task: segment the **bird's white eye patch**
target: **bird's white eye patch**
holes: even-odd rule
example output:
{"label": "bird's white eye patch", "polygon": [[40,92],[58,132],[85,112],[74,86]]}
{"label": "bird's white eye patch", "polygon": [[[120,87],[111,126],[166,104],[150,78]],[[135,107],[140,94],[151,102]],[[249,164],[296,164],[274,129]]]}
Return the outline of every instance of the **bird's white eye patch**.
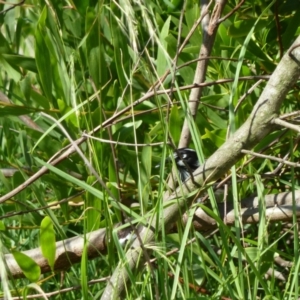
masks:
{"label": "bird's white eye patch", "polygon": [[185,166],[184,162],[182,160],[178,160],[180,161],[177,161],[177,165],[180,166]]}
{"label": "bird's white eye patch", "polygon": [[178,158],[181,158],[186,159],[188,156],[188,154],[184,153],[183,155],[182,153],[180,157],[179,157],[177,153],[174,153],[173,155],[174,159]]}

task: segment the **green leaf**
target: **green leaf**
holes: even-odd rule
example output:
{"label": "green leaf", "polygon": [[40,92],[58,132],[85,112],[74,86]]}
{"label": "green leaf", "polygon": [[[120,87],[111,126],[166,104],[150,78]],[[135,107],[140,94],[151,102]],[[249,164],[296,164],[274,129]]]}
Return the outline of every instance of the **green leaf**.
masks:
{"label": "green leaf", "polygon": [[226,131],[225,129],[219,130],[209,130],[205,129],[206,134],[202,136],[202,140],[207,139],[207,138],[211,140],[218,149],[225,141],[226,139]]}
{"label": "green leaf", "polygon": [[252,59],[260,59],[261,61],[261,63],[268,72],[273,72],[276,66],[269,58],[267,54],[263,51],[263,49],[256,44],[253,40],[250,40],[248,45],[247,48],[246,58],[250,57]]}
{"label": "green leaf", "polygon": [[[17,116],[29,114],[35,111],[35,109],[30,108],[22,106],[12,105],[5,107],[0,107],[0,117],[7,117],[8,115],[12,115]],[[2,104],[1,102],[0,104]]]}
{"label": "green leaf", "polygon": [[33,259],[21,252],[15,251],[12,252],[12,253],[17,263],[23,272],[27,279],[28,279],[32,282],[35,282],[39,280],[41,273],[40,267],[38,265]]}
{"label": "green leaf", "polygon": [[31,87],[31,79],[30,75],[27,74],[24,79],[23,79],[19,82],[20,88],[24,96],[27,103],[30,103]]}
{"label": "green leaf", "polygon": [[37,68],[35,60],[33,58],[21,55],[11,54],[3,54],[3,56],[8,63],[15,67],[20,67],[23,69],[37,73]]}
{"label": "green leaf", "polygon": [[158,49],[157,60],[157,72],[158,76],[162,76],[166,71],[168,67],[168,56],[167,49],[168,43],[167,45],[166,37],[168,36],[170,24],[171,16],[169,16],[164,25],[159,36],[159,41],[160,41]]}
{"label": "green leaf", "polygon": [[45,20],[47,16],[47,11],[46,6],[42,12],[39,20],[35,34],[35,48],[36,62],[39,75],[44,92],[49,101],[52,97],[52,71],[50,54],[47,46],[45,42],[45,38],[47,37],[47,32],[45,24]]}
{"label": "green leaf", "polygon": [[[105,40],[103,39],[102,34],[99,34],[99,29],[101,16],[96,15],[94,8],[88,8],[86,15],[86,24],[85,24],[87,36],[86,43],[86,56],[90,75],[93,81],[97,88],[102,89],[105,85],[108,79],[108,70],[104,55],[105,52],[104,47]],[[102,14],[99,11],[98,14]]]}
{"label": "green leaf", "polygon": [[[296,33],[297,29],[299,29],[300,23],[300,11],[299,6],[296,10],[294,15],[292,15],[292,13],[290,18],[286,20],[287,24],[288,24],[286,29],[282,37],[282,41],[284,48],[284,49],[288,48],[291,44],[293,40]],[[299,4],[300,3],[296,4],[299,5]]]}
{"label": "green leaf", "polygon": [[119,8],[112,4],[111,7],[113,16],[110,17],[110,24],[112,39],[112,43],[114,47],[114,58],[116,70],[117,70],[118,80],[123,90],[128,83],[127,78],[129,74],[129,68],[131,59],[130,58],[127,45],[128,43],[123,31],[121,30],[119,25],[116,19],[119,14]]}
{"label": "green leaf", "polygon": [[1,53],[0,54],[0,62],[1,68],[7,72],[8,76],[14,80],[16,82],[20,81],[21,75],[18,69],[13,66],[7,62],[7,61]]}
{"label": "green leaf", "polygon": [[62,115],[66,116],[65,119],[66,121],[70,122],[76,127],[78,127],[78,119],[76,114],[72,108],[67,105],[66,101],[60,100],[62,99],[57,99],[57,103],[60,111]]}
{"label": "green leaf", "polygon": [[[256,262],[258,258],[258,255],[260,252],[257,247],[249,247],[245,248],[245,254],[246,252],[249,258],[252,262]],[[235,253],[235,257],[238,258],[237,253]]]}
{"label": "green leaf", "polygon": [[[85,209],[86,209],[85,213],[87,225],[87,232],[88,232],[99,229],[100,222],[101,201],[99,198],[95,197],[95,195],[87,191],[86,194]],[[89,176],[87,180],[87,184],[92,185],[93,185],[96,180],[95,176]],[[101,188],[98,183],[93,187],[99,189]]]}
{"label": "green leaf", "polygon": [[[182,37],[186,37],[191,30],[194,25],[195,25],[195,19],[196,21],[199,17],[199,13],[201,10],[199,6],[199,1],[194,1],[194,3],[191,2],[189,7],[186,9],[186,13],[184,15],[187,26],[183,26]],[[190,39],[190,43],[194,46],[198,46],[198,49],[202,41],[202,35],[199,30],[195,30],[193,34]],[[199,49],[198,52],[196,53],[199,53]]]}
{"label": "green leaf", "polygon": [[[70,98],[71,87],[70,86],[70,76],[66,76],[68,72],[65,59],[71,59],[66,56],[65,49],[63,45],[61,36],[59,33],[59,28],[56,23],[56,17],[52,10],[48,8],[47,13],[46,26],[47,30],[44,39],[44,41],[48,49],[51,60],[51,64],[53,89],[53,93],[55,93],[56,97],[63,99],[68,106],[71,103]],[[71,67],[72,69],[72,62],[69,61]],[[68,71],[73,73],[72,70]]]}
{"label": "green leaf", "polygon": [[240,37],[247,36],[251,29],[255,26],[254,32],[256,32],[261,30],[264,28],[266,28],[269,23],[269,21],[264,20],[260,20],[256,25],[254,24],[258,21],[256,19],[253,19],[249,20],[239,20],[235,22],[229,27],[228,31],[228,35],[235,38]]}
{"label": "green leaf", "polygon": [[[110,157],[108,167],[109,181],[107,184],[107,186],[111,192],[114,197],[119,201],[120,201],[119,197],[118,184],[117,186],[118,178],[118,172],[117,174],[118,168],[115,168],[114,160],[113,155],[110,155]],[[121,214],[120,209],[116,209],[115,211],[117,216],[118,216],[119,221],[121,221]]]}
{"label": "green leaf", "polygon": [[4,223],[1,221],[0,222],[0,231],[6,231],[6,227]]}
{"label": "green leaf", "polygon": [[[65,172],[64,172],[57,168],[47,163],[36,157],[34,157],[35,160],[42,165],[45,166],[51,171],[60,176],[66,180],[71,182],[85,189],[100,199],[104,199],[104,196],[102,191],[100,191],[92,186],[88,185],[87,183],[80,180],[72,176]],[[109,199],[111,200],[110,196]]]}
{"label": "green leaf", "polygon": [[33,107],[18,105],[11,104],[9,103],[5,103],[0,101],[0,105],[3,107],[0,107],[0,117],[7,117],[8,115],[17,116],[25,115],[30,114],[36,112],[40,112],[42,111],[47,113],[51,113],[51,111],[46,111],[42,109],[38,109]]}
{"label": "green leaf", "polygon": [[56,246],[55,233],[52,221],[47,215],[42,221],[41,223],[40,232],[40,244],[43,255],[48,261],[49,265],[53,271],[54,267],[56,250]]}
{"label": "green leaf", "polygon": [[[142,151],[141,164],[141,172],[140,176],[142,200],[144,212],[144,214],[147,210],[149,198],[151,191],[150,176],[151,178],[152,152],[152,148],[149,146],[145,146]],[[151,140],[148,134],[145,134],[144,144],[150,144]]]}
{"label": "green leaf", "polygon": [[9,44],[7,40],[0,31],[0,53],[4,54],[5,53],[12,53],[12,49],[11,51]]}
{"label": "green leaf", "polygon": [[171,108],[170,117],[170,122],[169,126],[170,134],[176,145],[179,141],[181,132],[181,126],[178,125],[182,123],[182,122],[180,117],[177,105],[175,105]]}
{"label": "green leaf", "polygon": [[87,270],[88,263],[87,254],[87,249],[88,243],[86,240],[85,242],[82,255],[81,264],[81,285],[83,293],[83,299],[89,299],[88,284],[88,282],[87,277],[88,279]]}
{"label": "green leaf", "polygon": [[[79,13],[83,15],[84,14],[86,13],[87,8],[89,5],[90,1],[88,0],[74,0],[73,3],[75,4],[76,8],[76,9]],[[66,10],[69,11],[71,10]]]}

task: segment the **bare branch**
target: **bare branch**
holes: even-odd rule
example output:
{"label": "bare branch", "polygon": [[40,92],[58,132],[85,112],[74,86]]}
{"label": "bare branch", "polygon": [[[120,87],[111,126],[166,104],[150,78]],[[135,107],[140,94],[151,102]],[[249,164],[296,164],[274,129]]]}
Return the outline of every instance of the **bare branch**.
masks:
{"label": "bare branch", "polygon": [[[293,209],[293,192],[288,192],[276,194],[265,195],[266,219],[270,222],[285,221],[292,220],[294,214],[298,217],[300,217],[300,191],[294,191],[296,206],[296,210]],[[240,213],[243,224],[259,223],[259,197],[249,197],[241,201],[241,209]],[[198,208],[195,213],[193,222],[194,228],[198,231],[202,231],[218,227],[217,226],[216,220],[208,215],[202,208]],[[226,220],[226,225],[233,226],[235,221],[235,214],[233,208],[233,203],[227,203],[227,207],[225,212],[225,203],[219,203],[218,208],[221,219]],[[183,222],[187,222],[187,216],[184,214]]]}
{"label": "bare branch", "polygon": [[[31,118],[26,115],[21,115],[17,117],[28,127],[43,133],[44,132],[42,128],[35,123]],[[5,94],[0,91],[0,103],[3,102],[1,103],[13,104],[13,103]],[[12,9],[11,7],[10,9]]]}
{"label": "bare branch", "polygon": [[[79,236],[62,241],[56,242],[56,252],[55,269],[56,271],[68,269],[72,265],[80,262],[84,247],[84,241],[83,237]],[[293,192],[287,192],[285,193],[265,195],[266,217],[271,223],[279,220],[284,221],[291,221],[294,212],[293,207]],[[97,257],[101,254],[107,253],[107,244],[105,238],[107,234],[105,229],[101,229],[96,231],[89,233],[87,237],[88,243],[88,258],[92,259]],[[259,199],[256,197],[250,197],[241,201],[242,212],[241,212],[243,224],[259,222],[259,211],[258,213]],[[209,229],[213,229],[217,227],[216,221],[200,208],[198,208],[195,213],[193,221],[194,228],[198,231],[205,231]],[[47,261],[43,256],[40,247],[23,252],[33,259],[41,268],[42,274],[52,271]],[[6,254],[4,258],[12,278],[21,278],[25,276],[16,262],[12,254]],[[218,207],[220,216],[224,220],[226,220],[228,226],[234,225],[234,214],[232,203],[227,203],[226,215],[225,212],[224,203],[220,203]],[[296,215],[300,217],[300,191],[294,191],[296,206]],[[130,227],[120,230],[116,229],[120,241],[131,232]],[[183,223],[187,222],[187,215],[183,215]],[[175,250],[171,250],[173,253]]]}
{"label": "bare branch", "polygon": [[275,124],[279,125],[283,127],[291,129],[295,131],[300,132],[300,127],[298,126],[285,121],[279,118],[277,118],[273,120],[272,123]]}
{"label": "bare branch", "polygon": [[[170,89],[168,90],[151,91],[147,93],[142,97],[130,105],[126,107],[106,120],[100,125],[87,134],[92,135],[102,129],[112,125],[123,115],[134,107],[142,103],[148,99],[152,97],[170,92]],[[62,149],[54,155],[49,159],[48,163],[54,166],[58,164],[62,161],[67,158],[76,151],[75,145],[79,145],[86,141],[87,138],[84,136],[75,141],[71,144]],[[47,167],[42,167],[41,169],[16,188],[8,193],[0,197],[0,203],[4,202],[11,198],[23,190],[38,179],[43,175],[48,172]],[[180,90],[185,90],[192,89],[204,86],[209,86],[233,81],[233,79],[223,79],[212,82],[209,82],[201,84],[196,84],[185,86],[180,88]],[[248,76],[246,77],[241,77],[240,80],[266,79],[270,76]]]}
{"label": "bare branch", "polygon": [[[38,294],[28,295],[27,294],[26,299],[35,299],[39,298],[50,297],[61,294],[77,290],[82,289],[82,285],[78,285],[70,287],[61,289],[56,291],[44,293],[45,294]],[[108,281],[109,277],[105,277],[103,278],[97,279],[88,281],[87,284],[88,286],[102,282]],[[11,297],[11,300],[22,300],[23,298],[23,296],[19,296],[21,297]]]}
{"label": "bare branch", "polygon": [[137,147],[154,146],[164,145],[167,143],[161,142],[145,144],[127,143],[115,141],[104,139],[92,136],[85,133],[84,132],[82,136],[85,137],[95,140],[96,140],[100,142],[106,143],[114,145],[123,145],[133,147]]}
{"label": "bare branch", "polygon": [[272,156],[266,155],[243,149],[244,150],[241,150],[242,153],[251,155],[256,157],[268,159],[279,162],[280,163],[295,167],[300,167],[300,164],[298,163],[291,162],[287,160],[279,158]]}
{"label": "bare branch", "polygon": [[[170,196],[168,200],[176,199],[176,203],[167,207],[159,217],[159,220],[155,217],[149,221],[149,226],[142,229],[140,237],[144,244],[151,242],[157,232],[164,226],[168,229],[172,223],[178,219],[181,210],[186,210],[193,199],[186,198],[191,192],[197,190],[203,183],[216,180],[226,173],[228,169],[238,161],[243,155],[242,150],[252,148],[275,128],[271,121],[278,117],[281,105],[290,89],[296,82],[300,75],[300,51],[297,47],[293,52],[293,56],[285,54],[272,75],[266,87],[254,107],[252,112],[246,122],[200,167],[194,173],[194,181],[198,184],[194,184],[192,180],[187,180],[183,186],[179,188]],[[120,261],[102,295],[102,300],[117,299],[124,289],[129,277],[127,270],[137,268],[143,254],[140,242],[137,238],[133,243],[131,249],[127,252],[125,257]],[[300,35],[292,46],[300,43]],[[289,213],[284,210],[283,215]]]}
{"label": "bare branch", "polygon": [[[84,247],[84,237],[74,237],[63,241],[56,242],[56,255],[54,269],[57,270],[62,270],[67,269],[73,264],[77,263],[81,261],[82,252]],[[97,257],[101,254],[106,253],[106,244],[105,239],[106,233],[104,229],[89,233],[87,236],[88,246],[88,257],[91,259]],[[40,246],[39,248],[29,250],[24,252],[24,253],[30,257],[39,265],[41,269],[41,273],[51,272],[51,269],[46,258],[42,254]],[[5,257],[6,264],[10,271],[11,276],[14,278],[20,278],[25,277],[21,269],[15,260],[12,254],[6,254]]]}
{"label": "bare branch", "polygon": [[239,4],[226,15],[224,17],[220,18],[218,22],[221,23],[227,19],[239,9],[245,1],[246,0],[241,0]]}
{"label": "bare branch", "polygon": [[[199,54],[199,58],[204,58],[210,56],[213,46],[215,38],[216,33],[218,28],[218,21],[225,6],[226,1],[217,1],[212,14],[211,18],[207,15],[203,18],[202,27],[204,33],[203,36],[203,42]],[[191,134],[189,129],[190,117],[194,118],[196,116],[199,103],[194,100],[199,100],[201,96],[202,90],[200,87],[197,89],[193,89],[190,94],[189,99],[188,117],[185,120],[183,126],[179,143],[179,148],[188,146],[191,138]],[[194,78],[194,83],[199,84],[204,83],[205,79],[207,67],[209,60],[205,59],[205,60],[198,61]],[[207,4],[206,1],[203,1],[203,9],[206,9]]]}
{"label": "bare branch", "polygon": [[21,2],[15,4],[11,4],[11,7],[8,8],[4,10],[0,11],[0,14],[4,14],[18,6],[20,6],[24,4],[25,2],[25,0],[24,0],[20,1]]}
{"label": "bare branch", "polygon": [[264,81],[261,79],[260,79],[239,99],[236,106],[234,110],[234,113],[236,113],[239,108],[241,104],[246,98],[249,94],[251,94],[258,85]]}

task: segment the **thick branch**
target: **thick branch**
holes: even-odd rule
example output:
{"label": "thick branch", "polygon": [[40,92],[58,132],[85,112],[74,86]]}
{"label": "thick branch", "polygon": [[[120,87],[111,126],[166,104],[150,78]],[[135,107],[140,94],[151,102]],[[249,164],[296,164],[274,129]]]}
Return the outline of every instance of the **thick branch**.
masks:
{"label": "thick branch", "polygon": [[[300,218],[300,191],[295,191],[294,194],[296,207],[294,212],[293,207],[293,192],[286,192],[278,194],[274,194],[266,195],[264,200],[266,209],[266,218],[269,222],[288,221],[292,220],[293,214]],[[241,208],[240,215],[243,224],[258,223],[259,221],[259,197],[250,197],[241,201]],[[198,208],[195,213],[193,223],[194,226],[197,231],[203,231],[217,227],[216,221],[200,208]],[[234,209],[233,208],[233,203],[227,203],[226,207],[224,203],[220,203],[218,206],[220,218],[229,226],[233,226],[235,221]],[[186,213],[183,217],[184,222],[188,220]]]}
{"label": "thick branch", "polygon": [[[57,242],[56,247],[56,255],[55,270],[63,270],[67,269],[72,265],[81,261],[84,245],[84,239],[80,236]],[[290,191],[285,193],[265,195],[266,217],[270,222],[281,221],[290,221],[294,212],[292,207],[293,201],[293,195]],[[88,252],[88,259],[99,257],[99,254],[106,254],[107,250],[105,239],[106,233],[106,229],[100,229],[89,234],[86,239],[89,241]],[[258,210],[259,200],[257,197],[250,197],[241,202],[242,209],[241,214],[243,224],[252,223],[257,223],[259,220]],[[200,208],[196,210],[193,223],[196,230],[204,231],[218,227],[215,220],[208,215]],[[51,271],[47,261],[43,256],[40,248],[37,248],[22,252],[30,257],[40,266],[42,275],[43,274]],[[21,278],[25,276],[22,271],[11,254],[5,254],[5,260],[10,274],[12,278]],[[224,203],[218,205],[220,217],[224,220],[228,226],[234,225],[234,214],[232,203],[227,203],[227,209],[225,212]],[[295,191],[296,215],[300,217],[300,191]],[[118,231],[121,242],[121,236],[126,235],[129,230]],[[183,222],[187,221],[187,216],[183,215]]]}
{"label": "thick branch", "polygon": [[[171,90],[163,89],[165,90],[152,91],[147,93],[143,96],[137,100],[120,111],[116,113],[111,117],[106,120],[100,125],[93,129],[88,135],[93,135],[100,130],[109,126],[113,124],[123,115],[131,109],[136,106],[140,104],[150,98],[156,95],[161,95],[170,92]],[[58,164],[73,154],[76,150],[75,144],[78,146],[85,142],[87,138],[86,134],[75,141],[59,151],[47,162],[53,166]],[[46,173],[48,172],[48,167],[41,167],[39,170],[20,185],[11,191],[0,197],[0,204],[10,199],[33,183]],[[219,84],[234,81],[231,79],[223,79],[213,82],[209,82],[201,84],[195,84],[187,86],[181,87],[180,86],[180,90],[192,89],[201,87],[206,86],[210,86],[215,84]],[[258,79],[268,79],[270,76],[252,76],[248,77],[241,77],[240,80]]]}
{"label": "thick branch", "polygon": [[[280,107],[290,89],[296,82],[300,75],[300,49],[295,47],[291,54],[285,54],[275,70],[262,94],[254,107],[252,112],[247,120],[204,164],[194,172],[194,180],[188,180],[183,187],[178,189],[169,197],[169,201],[177,197],[177,203],[171,205],[165,209],[162,215],[159,219],[154,217],[149,228],[145,228],[141,231],[140,238],[134,241],[132,247],[126,254],[125,259],[120,262],[109,282],[102,296],[101,300],[117,299],[124,289],[129,277],[127,272],[127,268],[132,270],[137,267],[137,263],[142,255],[142,249],[139,240],[142,240],[145,244],[150,242],[154,237],[154,228],[156,232],[160,230],[162,226],[168,227],[178,218],[180,210],[186,210],[189,205],[191,200],[183,198],[191,191],[195,190],[206,181],[215,180],[219,178],[243,156],[241,149],[250,149],[256,145],[262,139],[273,130],[274,126],[271,121],[278,116]],[[292,47],[300,43],[300,37],[298,37]]]}
{"label": "thick branch", "polygon": [[[83,237],[75,237],[62,241],[56,242],[56,253],[55,264],[54,266],[55,270],[61,270],[68,269],[72,265],[81,261],[81,258],[84,246],[84,241]],[[106,231],[102,229],[91,233],[87,235],[88,247],[87,254],[90,259],[97,257],[101,254],[105,254],[107,249],[105,241]],[[42,254],[40,246],[39,248],[28,250],[23,253],[31,258],[40,266],[42,274],[51,271],[51,269],[46,258]],[[12,254],[5,254],[5,260],[6,264],[9,270],[9,274],[14,278],[21,278],[25,276],[15,260]]]}
{"label": "thick branch", "polygon": [[[203,18],[202,24],[203,34],[203,43],[202,43],[199,55],[199,61],[198,61],[194,78],[194,83],[199,84],[204,82],[205,80],[207,68],[209,61],[208,59],[202,59],[210,56],[214,43],[216,34],[218,27],[218,22],[227,1],[221,0],[223,1],[217,1],[211,16],[207,15]],[[203,89],[201,87],[196,89],[191,90],[189,98],[189,111],[194,119],[195,115],[196,116],[199,104],[199,100]],[[189,143],[191,138],[191,134],[189,128],[189,121],[187,116],[184,122],[179,143],[179,148],[183,147],[187,147]],[[202,9],[205,9],[207,4],[203,3],[207,1],[202,1]]]}

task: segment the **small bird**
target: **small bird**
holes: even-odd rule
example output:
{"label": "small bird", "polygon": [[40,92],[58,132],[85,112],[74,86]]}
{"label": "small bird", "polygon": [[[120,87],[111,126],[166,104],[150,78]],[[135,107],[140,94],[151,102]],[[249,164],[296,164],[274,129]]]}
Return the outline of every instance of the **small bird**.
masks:
{"label": "small bird", "polygon": [[180,179],[183,183],[187,178],[189,178],[191,174],[192,173],[200,166],[200,164],[196,151],[192,149],[188,148],[181,148],[174,151],[173,157],[175,161],[177,169],[178,169]]}
{"label": "small bird", "polygon": [[[188,148],[182,148],[175,150],[173,156],[176,166],[178,170],[180,179],[182,182],[186,181],[197,168],[200,167],[200,163],[197,154],[195,150]],[[214,187],[213,185],[215,198],[218,202],[224,200],[224,188],[222,188],[216,189],[216,184]],[[201,197],[196,200],[196,201],[200,203],[205,199],[205,197]],[[168,158],[169,162],[172,159]]]}

